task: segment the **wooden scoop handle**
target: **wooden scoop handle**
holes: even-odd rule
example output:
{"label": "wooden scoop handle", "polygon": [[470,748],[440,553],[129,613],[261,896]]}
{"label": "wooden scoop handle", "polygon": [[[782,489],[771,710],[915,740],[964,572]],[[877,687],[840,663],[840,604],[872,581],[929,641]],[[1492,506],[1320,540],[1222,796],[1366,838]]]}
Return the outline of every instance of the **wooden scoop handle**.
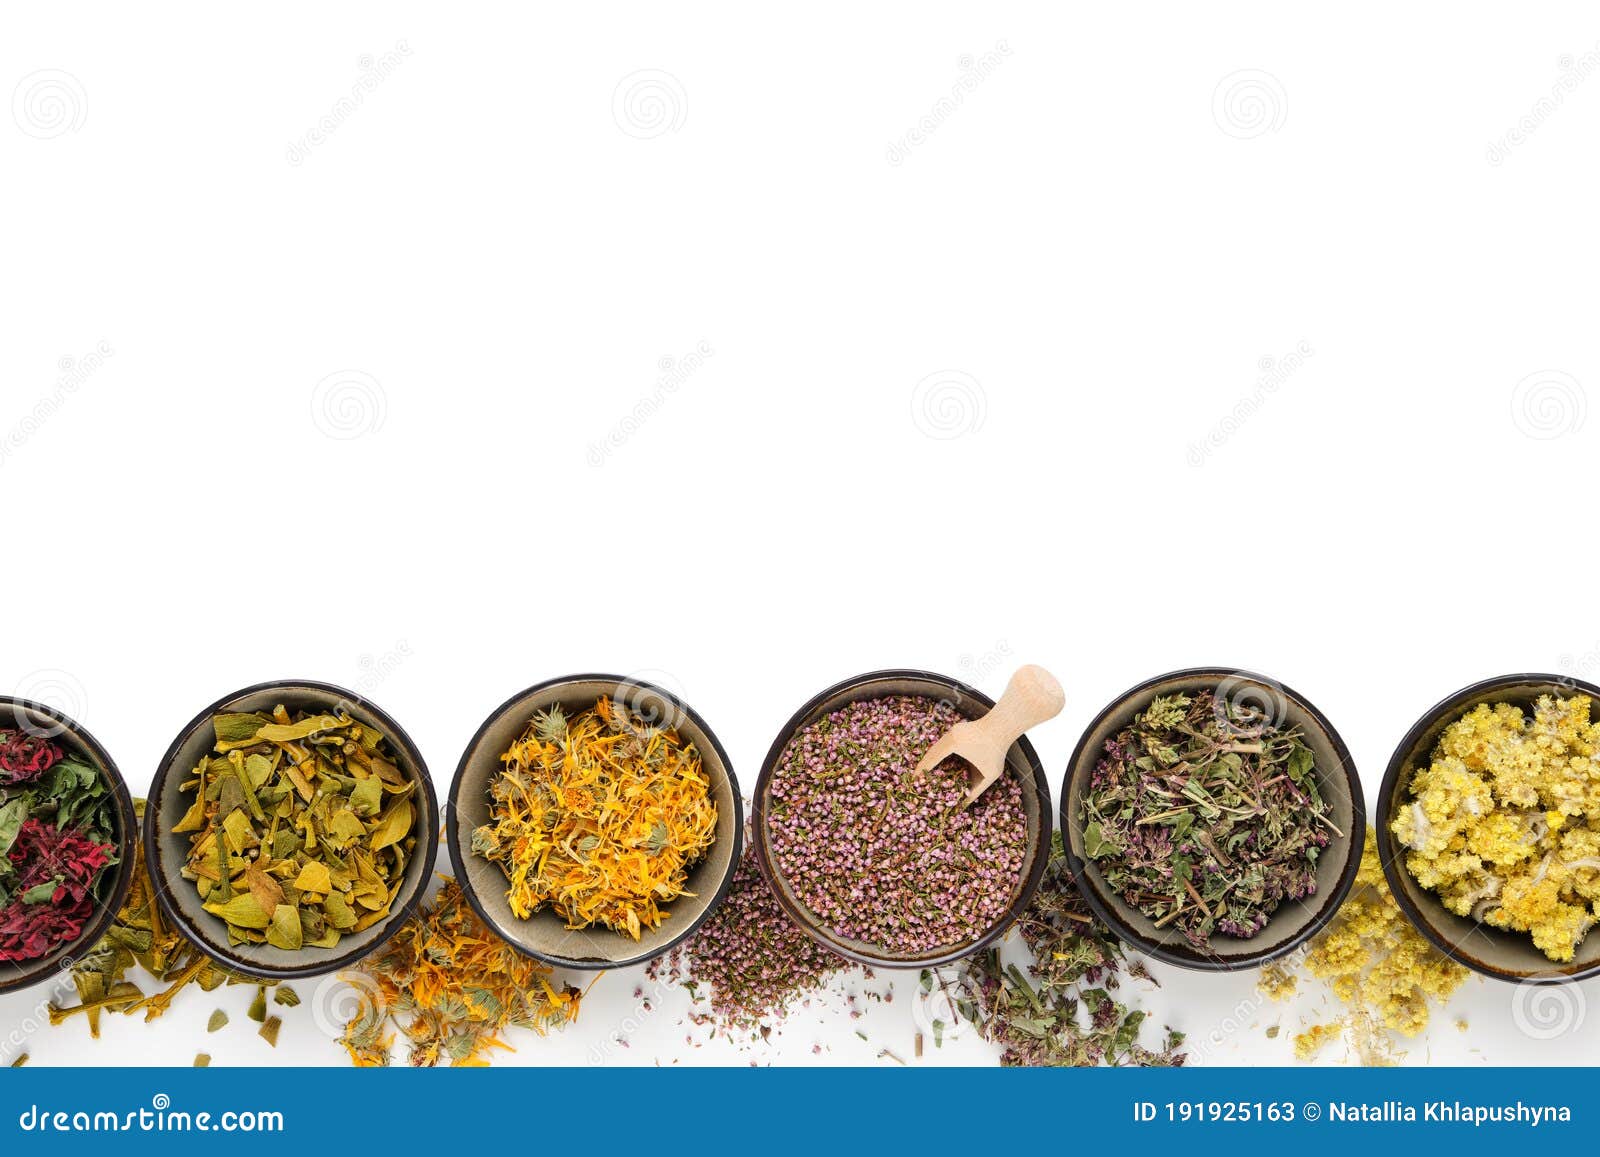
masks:
{"label": "wooden scoop handle", "polygon": [[970,765],[969,785],[961,807],[969,807],[1003,775],[1010,746],[1028,729],[1053,717],[1061,711],[1065,702],[1064,692],[1053,676],[1039,666],[1027,665],[1013,675],[996,706],[979,720],[958,725],[947,738],[954,741],[949,753],[961,756]]}
{"label": "wooden scoop handle", "polygon": [[1059,683],[1048,671],[1036,665],[1024,665],[1012,676],[995,707],[975,723],[975,730],[981,732],[985,757],[981,770],[987,775],[992,770],[996,778],[1004,767],[1005,755],[1013,743],[1029,729],[1055,717],[1065,706],[1065,694]]}

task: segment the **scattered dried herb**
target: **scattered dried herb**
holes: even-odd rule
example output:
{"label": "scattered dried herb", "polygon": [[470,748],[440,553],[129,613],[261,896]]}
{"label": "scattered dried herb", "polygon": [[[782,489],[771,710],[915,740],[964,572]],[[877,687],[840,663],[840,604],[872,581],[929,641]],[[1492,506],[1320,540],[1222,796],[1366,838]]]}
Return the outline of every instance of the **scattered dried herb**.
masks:
{"label": "scattered dried herb", "polygon": [[281,1018],[272,1015],[264,1021],[258,1031],[258,1035],[268,1042],[269,1046],[276,1047],[282,1023]]}
{"label": "scattered dried herb", "polygon": [[[161,1016],[181,991],[192,984],[209,993],[224,984],[252,983],[216,965],[164,918],[154,897],[150,873],[141,847],[136,856],[129,893],[106,935],[73,966],[73,977],[80,1003],[69,1007],[52,1005],[48,1014],[52,1025],[59,1025],[75,1015],[84,1015],[93,1037],[99,1037],[101,1012],[108,1011],[129,1014],[143,1012],[146,1022]],[[126,974],[138,965],[162,987],[149,997]],[[143,817],[146,801],[134,800],[136,815]]]}
{"label": "scattered dried herb", "polygon": [[387,1066],[395,1028],[408,1039],[410,1065],[484,1065],[492,1048],[511,1048],[502,1038],[509,1027],[529,1028],[543,1036],[547,1028],[563,1026],[577,1018],[581,995],[575,988],[554,986],[549,970],[519,953],[481,922],[465,901],[458,883],[448,878],[432,904],[422,906],[379,951],[362,962],[354,978],[365,995],[340,1040],[357,1066]]}
{"label": "scattered dried herb", "polygon": [[284,1007],[295,1007],[299,1005],[300,999],[297,992],[291,987],[286,984],[278,984],[273,993],[273,999],[274,1003]]}
{"label": "scattered dried herb", "polygon": [[649,978],[682,984],[703,1007],[693,1018],[727,1034],[754,1033],[765,1035],[798,1002],[825,985],[834,976],[853,965],[823,947],[789,920],[757,867],[754,851],[746,847],[724,900],[685,942],[648,965]]}
{"label": "scattered dried herb", "polygon": [[193,1067],[200,1068],[205,1068],[210,1066],[212,1058],[210,1054],[202,1052],[196,1054],[193,1063]]}
{"label": "scattered dried herb", "polygon": [[115,858],[117,824],[111,787],[98,770],[51,739],[20,729],[0,729],[0,964],[36,960],[78,939],[94,913]]}
{"label": "scattered dried herb", "polygon": [[1411,804],[1397,809],[1391,830],[1406,849],[1405,866],[1420,885],[1437,893],[1449,910],[1499,929],[1530,934],[1535,946],[1554,962],[1570,962],[1600,912],[1600,722],[1591,722],[1591,699],[1580,694],[1564,700],[1548,695],[1539,698],[1530,717],[1514,704],[1480,705],[1444,729],[1429,765],[1416,771],[1409,786]]}
{"label": "scattered dried herb", "polygon": [[1015,926],[1032,958],[1026,972],[1003,959],[1003,946],[988,948],[946,969],[922,975],[925,993],[940,984],[959,1013],[977,1026],[985,1038],[1002,1046],[1003,1066],[1180,1066],[1184,1063],[1183,1034],[1167,1029],[1158,1049],[1147,1048],[1138,1040],[1148,1014],[1117,999],[1124,976],[1155,983],[1141,962],[1127,960],[1120,940],[1089,911],[1075,885],[1057,833],[1041,886]]}
{"label": "scattered dried herb", "polygon": [[766,832],[774,863],[794,895],[835,935],[858,939],[895,954],[914,954],[974,942],[1002,919],[1019,885],[1029,837],[1020,784],[1009,771],[969,808],[961,808],[968,785],[967,765],[950,758],[923,776],[915,766],[936,740],[964,718],[948,703],[916,696],[892,696],[852,702],[798,731],[781,754],[771,781]]}
{"label": "scattered dried herb", "polygon": [[657,927],[668,914],[661,906],[684,894],[689,869],[702,858],[715,839],[717,813],[699,753],[673,730],[656,727],[618,700],[600,699],[594,707],[569,720],[558,707],[539,714],[516,743],[501,757],[505,768],[490,787],[492,822],[473,831],[472,850],[500,867],[509,880],[508,898],[514,913],[524,919],[548,904],[574,929],[599,924],[638,939],[642,929]]}
{"label": "scattered dried herb", "polygon": [[1314,756],[1296,727],[1280,727],[1257,706],[1204,693],[1156,697],[1128,726],[1107,742],[1078,808],[1085,850],[1113,890],[1160,926],[1175,925],[1195,947],[1204,949],[1213,931],[1242,939],[1255,936],[1283,901],[1315,893],[1317,856],[1337,832],[1318,787]]}
{"label": "scattered dried herb", "polygon": [[208,1021],[207,1029],[208,1033],[214,1033],[225,1027],[229,1020],[228,1014],[224,1010],[218,1009],[213,1011]]}
{"label": "scattered dried herb", "polygon": [[1414,1038],[1428,1026],[1432,1007],[1447,1000],[1468,977],[1468,970],[1445,957],[1407,921],[1390,892],[1379,859],[1375,833],[1369,828],[1353,890],[1329,925],[1313,939],[1303,960],[1272,963],[1264,968],[1257,986],[1272,1000],[1287,1000],[1302,991],[1301,976],[1322,982],[1349,1011],[1329,1023],[1315,1024],[1293,1038],[1296,1057],[1307,1061],[1330,1042],[1344,1038],[1363,1065],[1394,1064],[1391,1032]]}
{"label": "scattered dried herb", "polygon": [[237,713],[214,716],[215,753],[202,760],[182,790],[195,793],[193,803],[173,831],[194,833],[183,876],[195,882],[206,911],[225,921],[231,943],[266,943],[285,951],[336,947],[343,934],[362,931],[388,917],[416,845],[414,784],[392,761],[384,735],[344,714],[291,713],[280,705],[271,713]]}

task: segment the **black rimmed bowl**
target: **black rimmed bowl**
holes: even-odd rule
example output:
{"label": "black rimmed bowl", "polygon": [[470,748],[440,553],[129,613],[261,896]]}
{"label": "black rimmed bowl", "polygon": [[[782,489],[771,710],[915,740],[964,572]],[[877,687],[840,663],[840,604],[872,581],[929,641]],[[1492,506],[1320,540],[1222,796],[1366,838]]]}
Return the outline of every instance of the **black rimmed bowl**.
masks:
{"label": "black rimmed bowl", "polygon": [[1406,734],[1392,756],[1381,785],[1376,809],[1377,843],[1385,877],[1400,908],[1417,930],[1450,959],[1484,975],[1509,982],[1564,983],[1600,974],[1600,931],[1591,931],[1576,950],[1573,962],[1555,963],[1534,946],[1530,934],[1495,928],[1449,911],[1436,894],[1419,886],[1404,864],[1405,849],[1396,842],[1390,829],[1395,810],[1410,802],[1410,783],[1416,771],[1427,766],[1444,730],[1480,704],[1510,703],[1531,714],[1536,699],[1545,694],[1566,698],[1581,693],[1600,703],[1600,686],[1552,674],[1520,673],[1489,678],[1461,689],[1430,708]]}
{"label": "black rimmed bowl", "polygon": [[[727,893],[739,861],[743,842],[743,804],[732,764],[716,735],[698,713],[667,690],[646,682],[613,675],[583,674],[543,682],[516,694],[488,717],[465,749],[450,790],[446,838],[467,900],[480,917],[518,951],[548,964],[578,970],[612,969],[647,962],[681,942],[708,918]],[[716,836],[706,855],[687,874],[686,893],[665,906],[666,918],[654,929],[642,929],[639,940],[602,926],[569,930],[564,919],[546,907],[524,920],[513,912],[508,897],[508,881],[500,866],[471,852],[471,832],[491,821],[489,791],[502,766],[501,756],[521,737],[536,714],[558,705],[569,717],[590,709],[602,698],[617,699],[655,725],[673,730],[695,745],[717,809]]]}
{"label": "black rimmed bowl", "polygon": [[[213,961],[238,973],[271,982],[314,977],[350,967],[380,947],[416,909],[426,889],[433,867],[440,829],[438,805],[426,764],[411,738],[390,715],[355,693],[330,684],[304,680],[285,680],[259,684],[227,695],[198,714],[180,733],[163,757],[150,790],[142,838],[161,910]],[[418,786],[411,797],[416,813],[413,830],[416,844],[388,918],[366,929],[343,936],[335,948],[306,947],[291,952],[266,944],[229,944],[225,922],[204,910],[196,885],[180,875],[190,850],[190,834],[171,831],[187,812],[191,799],[180,787],[216,743],[212,717],[224,713],[270,712],[280,704],[291,712],[346,712],[353,720],[379,731],[388,741],[394,764]]]}
{"label": "black rimmed bowl", "polygon": [[[1161,675],[1129,689],[1103,709],[1084,732],[1072,756],[1061,804],[1060,821],[1069,866],[1087,903],[1121,939],[1146,955],[1182,967],[1205,971],[1226,971],[1254,968],[1290,953],[1326,925],[1348,895],[1359,867],[1366,826],[1365,801],[1355,766],[1346,746],[1327,718],[1303,696],[1264,676],[1229,668],[1194,668]],[[1202,950],[1192,945],[1180,930],[1156,927],[1153,921],[1114,892],[1085,850],[1078,809],[1106,741],[1123,729],[1156,697],[1205,691],[1264,711],[1280,726],[1298,726],[1314,756],[1319,787],[1338,833],[1317,859],[1316,891],[1304,900],[1283,902],[1256,936],[1244,940],[1215,932]]]}
{"label": "black rimmed bowl", "polygon": [[766,832],[773,778],[785,749],[799,732],[832,712],[857,701],[893,696],[913,696],[947,702],[966,719],[979,719],[994,707],[994,701],[971,686],[942,674],[917,670],[886,670],[859,675],[824,690],[799,709],[774,740],[757,780],[753,810],[754,844],[758,865],[779,903],[791,920],[818,942],[842,956],[873,968],[914,969],[934,967],[964,958],[992,943],[1012,926],[1034,896],[1048,863],[1052,831],[1051,797],[1045,772],[1030,741],[1023,735],[1007,750],[1006,769],[1021,785],[1027,824],[1027,850],[1022,868],[1003,914],[977,938],[967,943],[944,945],[919,954],[895,954],[882,946],[836,934],[795,894],[775,864]]}
{"label": "black rimmed bowl", "polygon": [[92,765],[110,786],[116,830],[112,834],[117,862],[103,870],[95,892],[95,911],[76,939],[56,946],[48,953],[33,960],[0,964],[0,993],[24,988],[57,977],[63,977],[77,959],[98,943],[113,922],[131,887],[138,853],[137,820],[126,784],[111,756],[87,730],[66,715],[44,704],[0,695],[0,730],[21,730],[54,742],[65,752]]}

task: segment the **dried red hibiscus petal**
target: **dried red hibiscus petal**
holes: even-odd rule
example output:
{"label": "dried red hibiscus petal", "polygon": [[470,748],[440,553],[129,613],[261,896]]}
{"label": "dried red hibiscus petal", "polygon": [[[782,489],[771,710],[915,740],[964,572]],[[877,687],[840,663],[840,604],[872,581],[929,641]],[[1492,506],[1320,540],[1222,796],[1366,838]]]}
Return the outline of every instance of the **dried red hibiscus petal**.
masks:
{"label": "dried red hibiscus petal", "polygon": [[[39,958],[58,945],[78,938],[94,911],[93,881],[111,861],[112,844],[97,844],[74,830],[63,831],[31,817],[23,824],[8,855],[18,874],[12,901],[0,910],[0,962],[15,962]],[[53,885],[53,890],[30,900],[29,896]]]}
{"label": "dried red hibiscus petal", "polygon": [[0,784],[13,784],[33,781],[65,757],[62,749],[48,739],[18,730],[14,731],[0,731]]}

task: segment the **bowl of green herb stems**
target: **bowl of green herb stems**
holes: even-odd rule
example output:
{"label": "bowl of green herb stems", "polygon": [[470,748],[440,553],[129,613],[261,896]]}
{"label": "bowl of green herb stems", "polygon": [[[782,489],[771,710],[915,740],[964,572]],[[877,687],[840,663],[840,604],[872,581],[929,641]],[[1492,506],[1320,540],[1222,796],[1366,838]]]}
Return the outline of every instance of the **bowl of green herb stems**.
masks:
{"label": "bowl of green herb stems", "polygon": [[1208,667],[1177,671],[1144,681],[1116,698],[1092,720],[1073,753],[1061,802],[1060,821],[1068,863],[1088,904],[1126,943],[1155,959],[1199,971],[1251,969],[1292,952],[1330,922],[1355,880],[1366,832],[1365,803],[1355,766],[1344,743],[1327,718],[1303,696],[1265,676],[1230,668]]}
{"label": "bowl of green herb stems", "polygon": [[126,784],[109,754],[81,725],[45,704],[0,695],[0,993],[60,977],[75,960],[99,942],[124,901],[132,881],[137,850],[137,822]]}
{"label": "bowl of green herb stems", "polygon": [[440,832],[439,809],[426,765],[414,742],[391,716],[353,691],[310,680],[284,680],[252,686],[225,696],[190,720],[167,751],[152,783],[143,834],[145,852],[163,913],[212,960],[235,972],[268,982],[324,975],[352,965],[380,947],[417,907],[431,878]]}

